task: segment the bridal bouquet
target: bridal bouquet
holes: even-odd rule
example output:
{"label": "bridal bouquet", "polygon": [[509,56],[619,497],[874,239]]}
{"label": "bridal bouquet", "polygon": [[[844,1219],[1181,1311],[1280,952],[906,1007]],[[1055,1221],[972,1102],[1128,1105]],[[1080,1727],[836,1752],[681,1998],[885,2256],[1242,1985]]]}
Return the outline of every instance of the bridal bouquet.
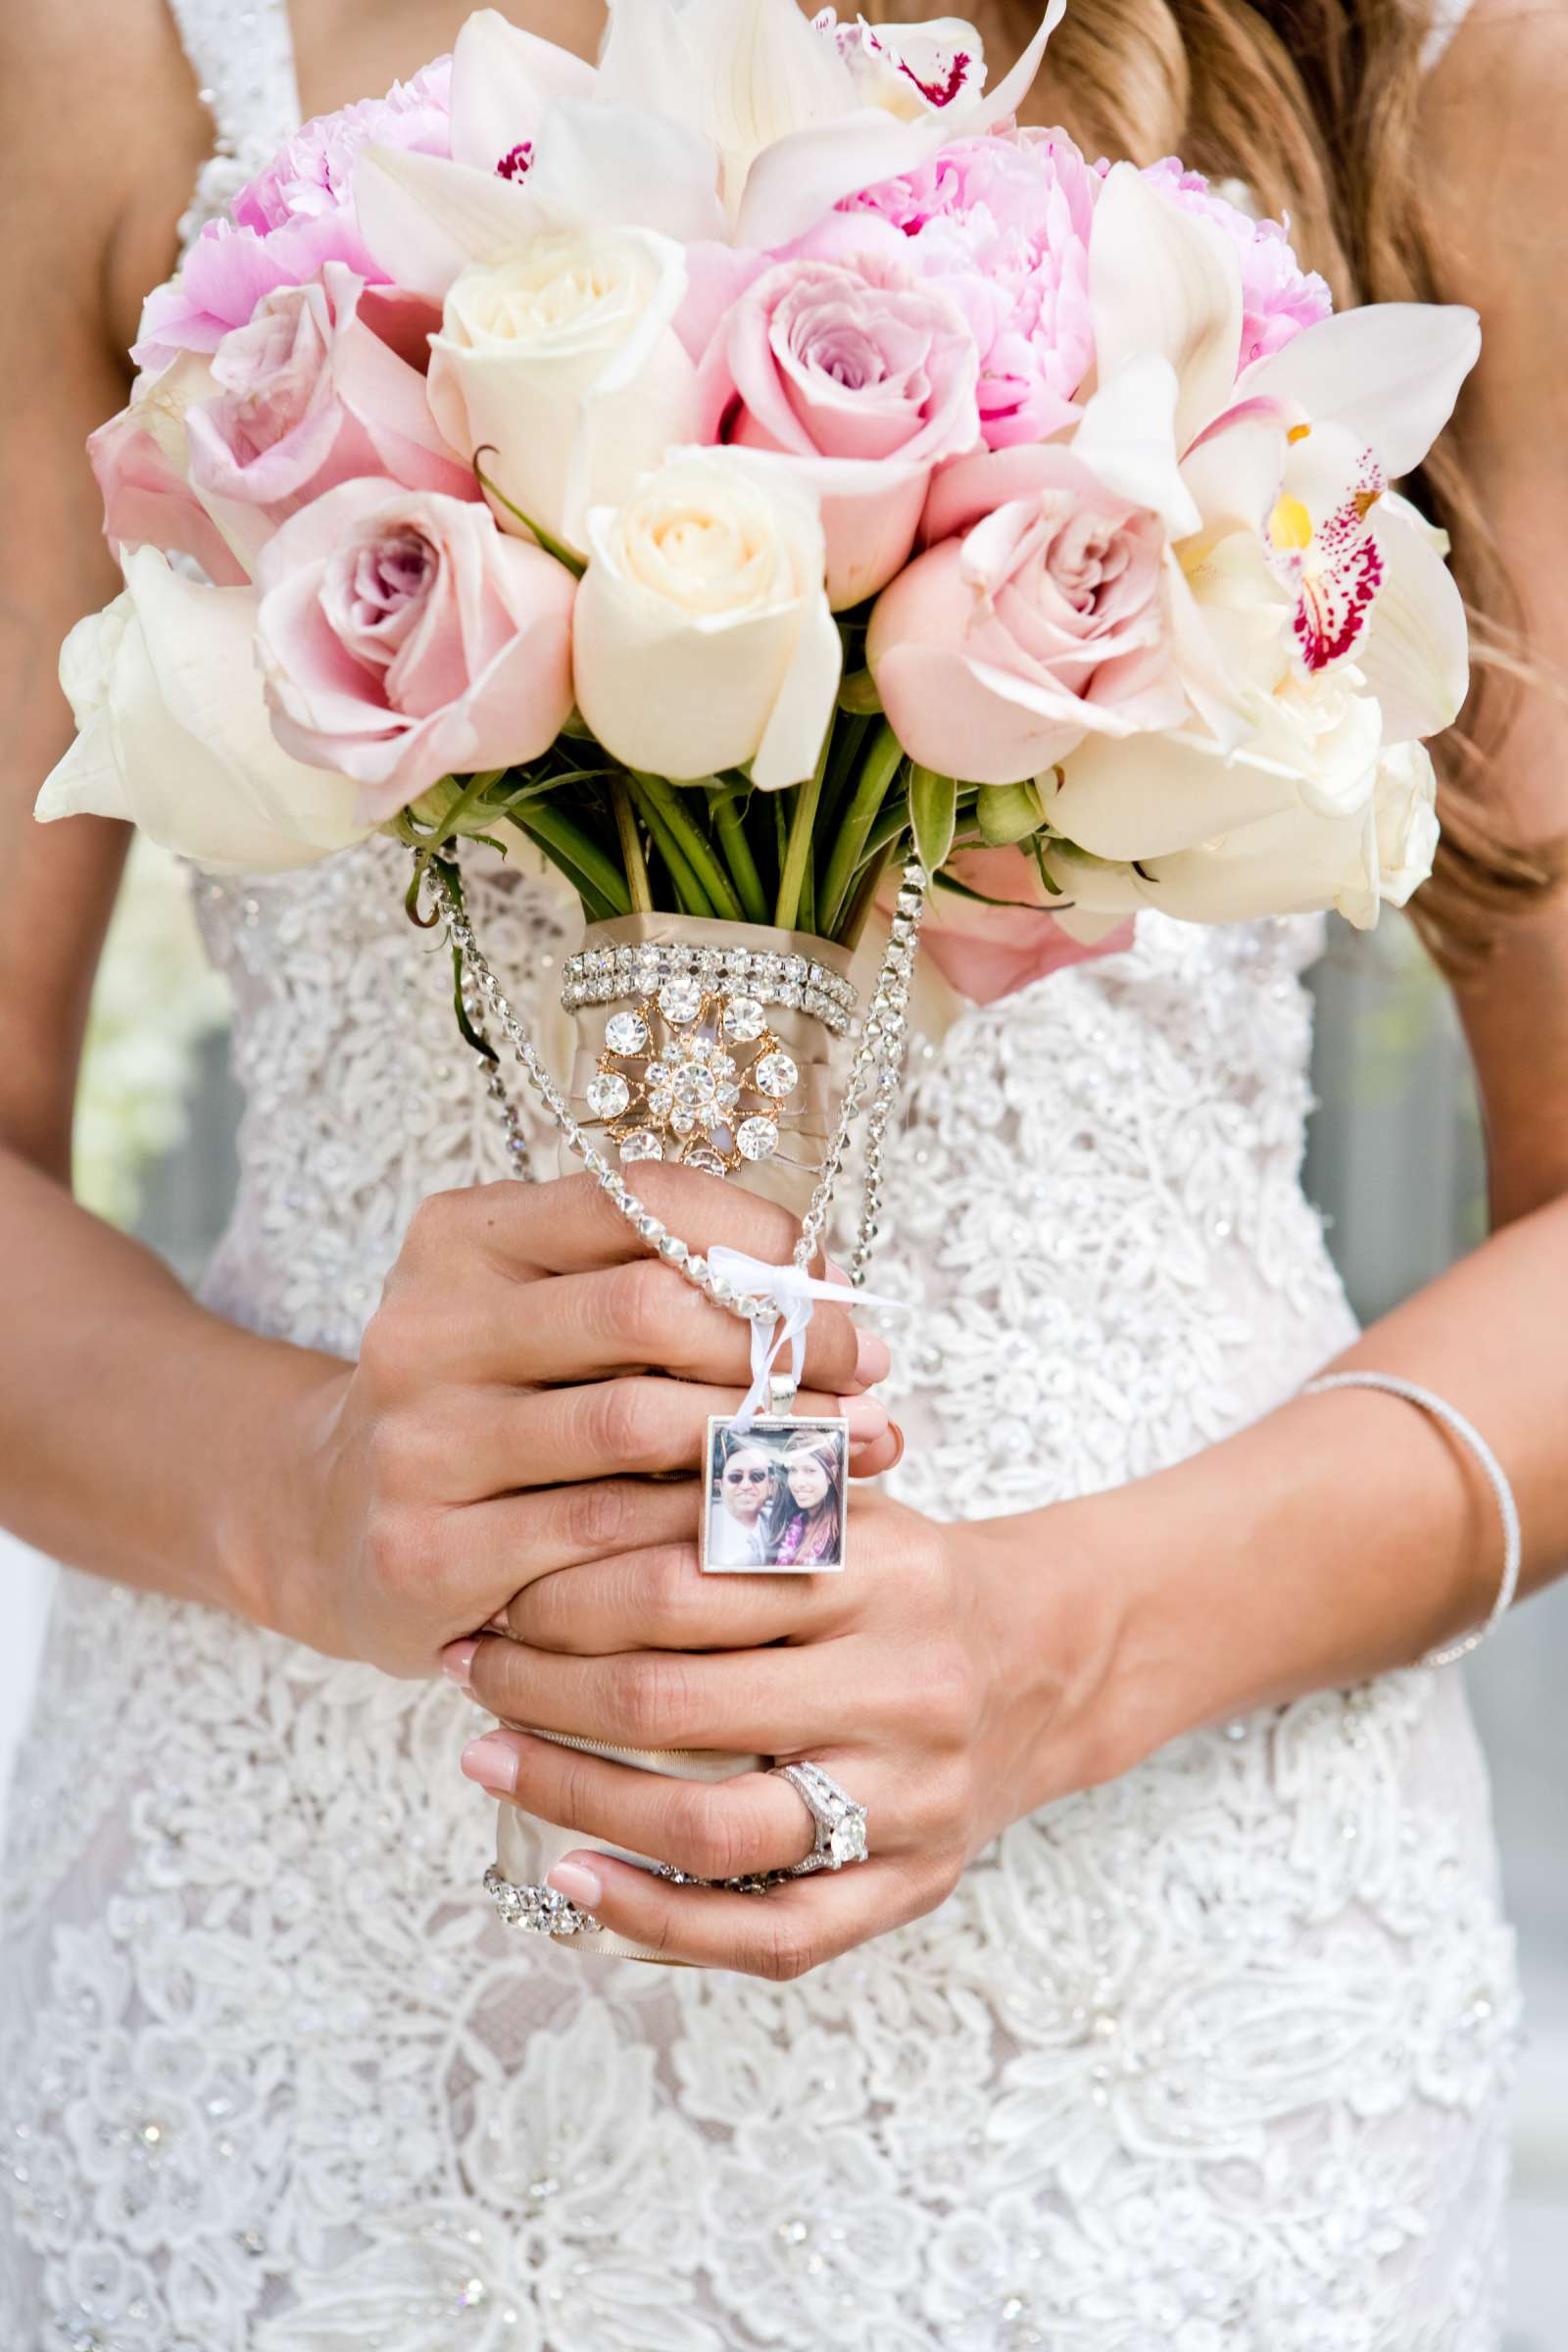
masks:
{"label": "bridal bouquet", "polygon": [[[1178,165],[1089,162],[1066,135],[1014,122],[1063,0],[994,89],[972,26],[807,20],[790,0],[614,0],[597,69],[481,10],[444,60],[387,97],[310,123],[203,233],[144,316],[131,401],[89,444],[125,592],[69,638],[61,671],[81,730],[38,808],[124,815],[200,865],[235,872],[301,864],[382,830],[411,853],[411,912],[447,922],[458,959],[458,1020],[492,1067],[500,1029],[560,1127],[651,1247],[758,1329],[798,1321],[853,1116],[867,1100],[863,1269],[922,917],[935,950],[1024,976],[1102,940],[1143,906],[1202,923],[1334,906],[1362,926],[1425,878],[1437,839],[1428,737],[1451,721],[1467,689],[1466,625],[1440,538],[1392,486],[1421,462],[1479,348],[1471,311],[1396,305],[1338,315],[1276,222],[1251,219]],[[459,845],[514,846],[521,835],[568,879],[589,926],[564,979],[580,1044],[565,1089],[546,1070],[474,936]],[[620,1170],[654,1157],[740,1177],[805,1209],[793,1293],[754,1266],[712,1267],[642,1209]],[[583,1925],[512,1855],[499,1889],[512,1914],[555,1933]],[[786,1429],[779,1441],[802,1495],[843,1493],[831,1443],[808,1464]],[[851,982],[851,952],[878,910],[886,947],[868,1003]],[[714,1517],[714,1546],[759,1566],[754,1538]]]}
{"label": "bridal bouquet", "polygon": [[854,941],[891,862],[917,849],[946,921],[985,935],[1025,915],[1091,937],[1144,905],[1201,922],[1331,906],[1364,925],[1428,872],[1436,832],[1425,738],[1451,720],[1466,689],[1465,622],[1438,537],[1390,485],[1422,459],[1478,349],[1472,313],[1398,304],[1337,316],[1276,222],[1250,219],[1177,165],[1089,164],[1063,133],[1013,124],[1061,1],[994,91],[971,26],[806,21],[789,0],[619,0],[598,70],[482,10],[445,60],[387,97],[311,123],[196,241],[177,280],[148,303],[131,401],[90,443],[126,589],[67,642],[63,675],[82,731],[42,794],[40,815],[111,811],[217,870],[293,865],[384,828],[430,855],[510,824],[567,875],[592,921],[658,910]]}

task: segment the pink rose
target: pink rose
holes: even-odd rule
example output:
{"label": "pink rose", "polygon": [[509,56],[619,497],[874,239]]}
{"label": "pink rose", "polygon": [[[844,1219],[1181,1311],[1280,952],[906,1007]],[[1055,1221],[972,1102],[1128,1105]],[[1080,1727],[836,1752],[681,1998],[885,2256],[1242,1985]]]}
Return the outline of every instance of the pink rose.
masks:
{"label": "pink rose", "polygon": [[1044,439],[1074,419],[1076,395],[1092,364],[1094,347],[1088,293],[1088,248],[1098,180],[1063,131],[1028,131],[955,141],[918,170],[847,200],[845,210],[873,213],[905,237],[911,266],[959,304],[968,318],[980,352],[979,404],[984,440],[993,448]]}
{"label": "pink rose", "polygon": [[262,554],[257,642],[278,740],[296,759],[352,775],[364,786],[360,812],[381,822],[441,777],[536,759],[554,740],[571,710],[570,622],[576,581],[568,570],[533,544],[499,533],[486,507],[375,479],[345,481],[284,523]]}
{"label": "pink rose", "polygon": [[1319,274],[1302,270],[1290,244],[1287,227],[1272,219],[1256,219],[1212,191],[1204,175],[1186,170],[1174,156],[1149,167],[1142,175],[1186,208],[1219,224],[1236,242],[1241,265],[1243,291],[1243,329],[1237,371],[1278,351],[1304,327],[1330,316],[1333,306],[1331,290]]}
{"label": "pink rose", "polygon": [[961,313],[942,291],[918,284],[900,263],[859,254],[831,260],[800,256],[765,270],[736,301],[703,362],[701,387],[713,438],[795,457],[821,500],[830,604],[837,610],[853,606],[887,583],[912,548],[932,471],[939,461],[972,449],[978,440],[975,347]]}
{"label": "pink rose", "polygon": [[181,349],[213,352],[225,331],[248,322],[259,301],[274,289],[312,281],[327,262],[341,262],[371,283],[385,279],[360,236],[353,202],[353,174],[360,155],[368,143],[444,156],[450,155],[449,96],[450,60],[442,59],[379,100],[364,102],[309,122],[232,202],[229,218],[209,222],[188,253],[177,279],[149,296],[131,357],[140,368],[160,369]]}
{"label": "pink rose", "polygon": [[189,484],[186,422],[192,407],[212,395],[210,368],[198,355],[185,354],[152,385],[143,378],[128,405],[88,437],[87,451],[104,502],[104,533],[114,548],[150,546],[164,553],[189,555],[217,587],[245,585],[248,571]]}
{"label": "pink rose", "polygon": [[948,468],[935,482],[922,528],[935,543],[886,589],[872,612],[866,654],[889,720],[912,760],[941,773],[979,783],[1018,782],[1041,775],[1091,732],[1121,735],[1177,724],[1187,703],[1173,664],[1164,523],[1105,486],[1084,462],[1059,446],[978,454]]}
{"label": "pink rose", "polygon": [[375,299],[343,264],[327,263],[320,283],[276,290],[264,297],[250,322],[224,335],[210,365],[220,396],[191,408],[186,416],[191,486],[203,501],[221,502],[231,536],[253,558],[286,516],[344,480],[361,475],[387,476],[409,488],[478,498],[477,484],[442,439],[428,407],[423,377],[371,329],[364,313],[375,314]]}

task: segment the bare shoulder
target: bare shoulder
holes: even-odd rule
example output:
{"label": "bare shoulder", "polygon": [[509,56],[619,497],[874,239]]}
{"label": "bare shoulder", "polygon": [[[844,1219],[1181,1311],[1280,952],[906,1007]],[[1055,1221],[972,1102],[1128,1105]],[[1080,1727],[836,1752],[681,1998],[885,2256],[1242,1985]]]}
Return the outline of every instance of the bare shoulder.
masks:
{"label": "bare shoulder", "polygon": [[1514,291],[1550,291],[1554,310],[1568,230],[1568,209],[1564,205],[1564,122],[1568,110],[1568,12],[1558,0],[1474,0],[1439,65],[1427,80],[1422,107],[1424,192],[1434,230],[1443,293],[1494,310]]}
{"label": "bare shoulder", "polygon": [[212,136],[166,0],[52,0],[50,5],[0,9],[0,173],[6,188],[8,275],[48,276],[64,296],[91,300],[119,344],[133,327],[140,298],[173,264],[175,227]]}

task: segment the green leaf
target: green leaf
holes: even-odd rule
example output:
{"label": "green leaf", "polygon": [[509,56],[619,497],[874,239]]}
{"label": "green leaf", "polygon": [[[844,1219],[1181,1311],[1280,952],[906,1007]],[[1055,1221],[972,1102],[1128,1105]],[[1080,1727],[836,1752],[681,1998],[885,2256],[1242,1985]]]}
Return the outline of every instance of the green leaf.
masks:
{"label": "green leaf", "polygon": [[[1029,901],[1001,899],[979,891],[951,874],[939,872],[934,878],[934,886],[939,890],[951,893],[972,903],[1012,911],[1039,912],[1042,916],[1058,911],[1058,906],[1043,906]],[[1059,906],[1063,910],[1072,906],[1072,902],[1058,893]],[[1051,889],[1057,890],[1053,883]]]}
{"label": "green leaf", "polygon": [[1038,831],[1044,819],[1039,793],[1032,781],[979,788],[976,806],[976,818],[985,841],[994,846],[1007,846],[1024,840]]}
{"label": "green leaf", "polygon": [[917,853],[928,873],[935,875],[951,854],[956,823],[958,787],[956,780],[911,763],[907,787],[910,821]]}

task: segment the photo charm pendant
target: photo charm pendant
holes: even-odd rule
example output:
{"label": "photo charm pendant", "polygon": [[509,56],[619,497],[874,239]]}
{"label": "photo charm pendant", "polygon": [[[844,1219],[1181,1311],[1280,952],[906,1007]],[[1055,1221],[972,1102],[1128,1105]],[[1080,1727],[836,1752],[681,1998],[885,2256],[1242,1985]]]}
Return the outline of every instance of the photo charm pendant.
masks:
{"label": "photo charm pendant", "polygon": [[734,1416],[711,1416],[708,1422],[700,1548],[700,1567],[707,1574],[826,1573],[842,1571],[846,1563],[850,1434],[847,1420],[767,1412],[737,1425]]}

